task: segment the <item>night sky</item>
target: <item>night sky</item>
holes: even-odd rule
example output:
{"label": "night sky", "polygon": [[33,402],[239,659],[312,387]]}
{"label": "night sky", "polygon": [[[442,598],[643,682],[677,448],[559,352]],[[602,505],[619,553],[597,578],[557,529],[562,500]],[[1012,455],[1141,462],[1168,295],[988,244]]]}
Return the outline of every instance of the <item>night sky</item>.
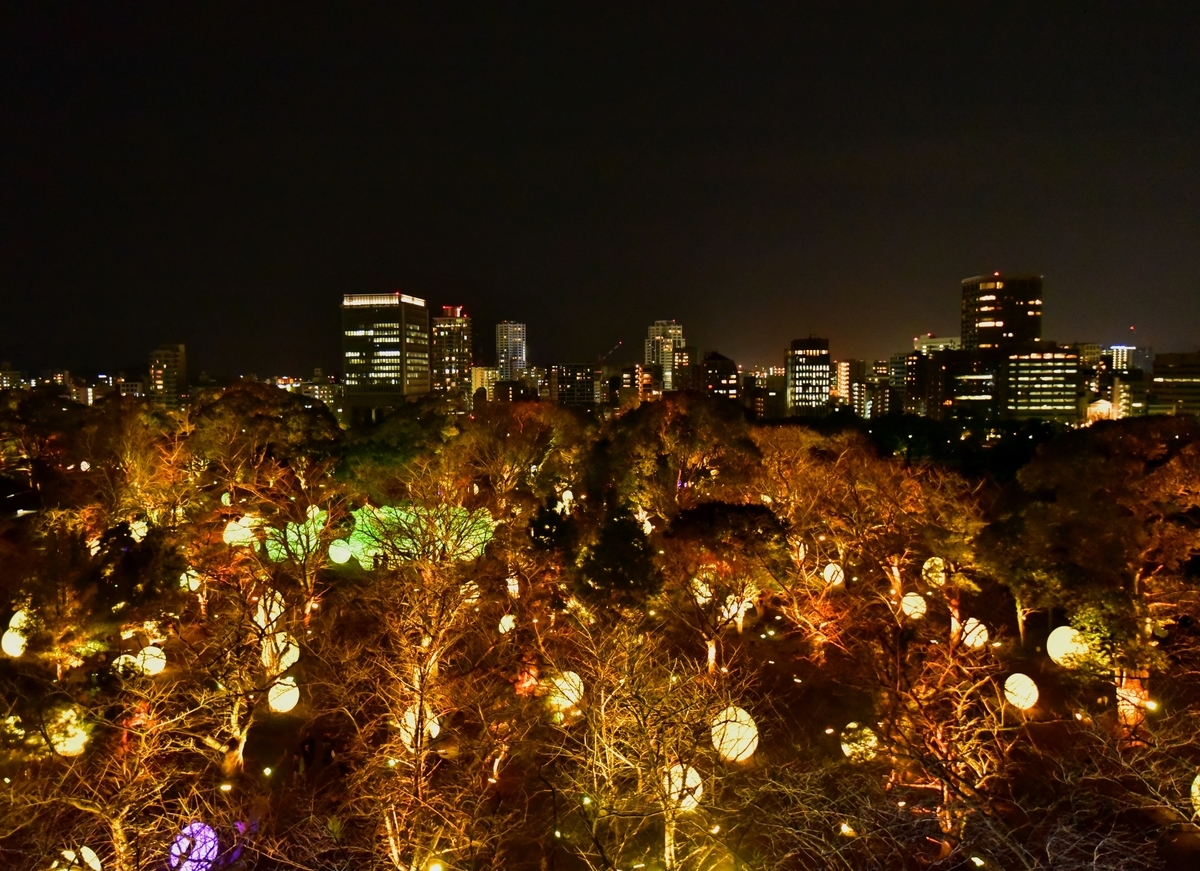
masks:
{"label": "night sky", "polygon": [[490,350],[493,323],[502,318],[528,322],[532,363],[589,362],[622,339],[632,360],[652,319],[676,317],[693,343],[750,364],[779,363],[788,340],[813,333],[830,337],[835,357],[876,358],[906,348],[918,331],[957,335],[960,279],[991,270],[1045,275],[1045,337],[1195,351],[1200,343],[1200,3],[960,3],[635,4],[359,5],[161,4],[7,4],[0,20],[0,356],[27,370],[65,365],[81,372],[144,368],[147,352],[164,341],[186,342],[193,369],[219,374],[304,374],[316,366],[339,370],[341,293],[399,290],[468,307]]}

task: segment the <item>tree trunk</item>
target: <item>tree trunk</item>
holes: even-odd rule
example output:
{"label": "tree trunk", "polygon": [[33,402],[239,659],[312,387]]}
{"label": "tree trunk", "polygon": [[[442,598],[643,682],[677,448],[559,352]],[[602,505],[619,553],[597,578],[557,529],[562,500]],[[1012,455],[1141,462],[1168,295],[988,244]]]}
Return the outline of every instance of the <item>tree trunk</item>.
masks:
{"label": "tree trunk", "polygon": [[663,862],[665,871],[673,871],[676,867],[675,834],[675,822],[673,814],[668,812],[666,816],[664,830],[664,847]]}
{"label": "tree trunk", "polygon": [[717,650],[717,641],[715,637],[710,637],[707,641],[707,669],[709,674],[713,674],[716,672]]}

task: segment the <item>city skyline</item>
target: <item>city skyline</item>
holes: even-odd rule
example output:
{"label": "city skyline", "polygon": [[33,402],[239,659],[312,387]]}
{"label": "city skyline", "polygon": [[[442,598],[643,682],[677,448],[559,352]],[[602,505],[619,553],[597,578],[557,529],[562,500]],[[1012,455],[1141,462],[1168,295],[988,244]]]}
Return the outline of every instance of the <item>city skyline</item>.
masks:
{"label": "city skyline", "polygon": [[688,322],[689,340],[750,364],[771,362],[796,335],[827,335],[835,357],[876,358],[921,332],[955,333],[958,281],[986,271],[1046,276],[1046,333],[1066,340],[1121,341],[1181,351],[1193,350],[1200,316],[1199,202],[1200,92],[1194,3],[1078,14],[1010,4],[952,9],[852,5],[635,18],[585,13],[434,11],[278,19],[268,10],[195,13],[25,9],[11,17],[0,50],[9,95],[0,150],[0,282],[5,300],[0,357],[25,367],[129,365],[164,340],[186,344],[196,364],[225,373],[336,369],[340,348],[328,326],[342,294],[393,292],[467,307],[478,323],[527,322],[538,362],[591,360],[622,340],[632,361],[648,323],[671,316]]}

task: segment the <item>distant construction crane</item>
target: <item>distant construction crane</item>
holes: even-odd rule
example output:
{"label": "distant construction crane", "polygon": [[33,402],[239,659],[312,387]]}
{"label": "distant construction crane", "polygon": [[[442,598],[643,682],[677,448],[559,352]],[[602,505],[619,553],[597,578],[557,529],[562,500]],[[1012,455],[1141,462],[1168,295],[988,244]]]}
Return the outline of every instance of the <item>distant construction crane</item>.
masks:
{"label": "distant construction crane", "polygon": [[618,341],[610,350],[598,357],[598,364],[602,364],[617,350],[623,345],[623,341]]}

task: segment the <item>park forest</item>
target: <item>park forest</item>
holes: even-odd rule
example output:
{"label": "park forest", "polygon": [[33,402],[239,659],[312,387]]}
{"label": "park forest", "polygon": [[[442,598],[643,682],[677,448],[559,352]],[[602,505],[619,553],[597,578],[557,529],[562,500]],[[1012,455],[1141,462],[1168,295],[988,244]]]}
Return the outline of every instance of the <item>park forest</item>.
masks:
{"label": "park forest", "polygon": [[95,871],[262,869],[593,871],[1160,869],[1200,867],[1200,508],[1200,421],[1185,416],[1112,421],[1072,431],[1020,426],[997,439],[958,430],[940,441],[943,454],[970,440],[976,461],[948,462],[911,448],[922,422],[897,419],[890,442],[861,426],[751,425],[734,404],[678,394],[602,420],[547,403],[490,403],[468,418],[426,401],[361,431],[343,431],[323,405],[263,384],[202,392],[178,414],[120,396],[88,408],[39,390],[0,394],[0,630],[0,868]]}

